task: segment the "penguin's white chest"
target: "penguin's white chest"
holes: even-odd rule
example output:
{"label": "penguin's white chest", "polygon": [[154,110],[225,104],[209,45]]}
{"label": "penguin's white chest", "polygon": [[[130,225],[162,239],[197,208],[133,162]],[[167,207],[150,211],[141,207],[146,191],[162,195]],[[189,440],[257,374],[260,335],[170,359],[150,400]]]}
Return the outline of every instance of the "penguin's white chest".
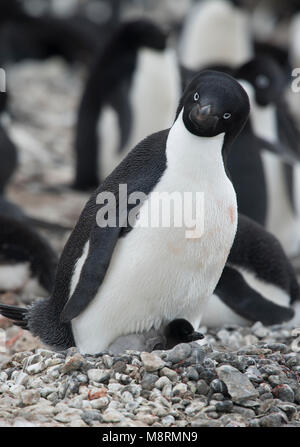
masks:
{"label": "penguin's white chest", "polygon": [[[187,318],[195,326],[199,324],[206,302],[213,292],[222,272],[235,236],[237,223],[237,209],[235,192],[225,172],[221,154],[224,135],[208,139],[202,139],[186,132],[180,116],[170,132],[167,143],[167,167],[161,179],[140,209],[140,218],[136,227],[126,237],[119,240],[103,283],[94,299],[84,312],[71,322],[76,344],[82,352],[94,353],[103,350],[118,336],[136,332],[148,331],[152,327],[158,328],[164,322],[179,317]],[[153,197],[161,193],[180,197],[187,193],[191,196],[192,212],[195,217],[194,226],[174,226],[174,219],[177,200],[170,214],[168,208],[152,208]],[[157,221],[156,211],[162,219],[170,217],[171,225],[167,227],[150,224]],[[152,220],[148,226],[141,225],[150,207]],[[203,230],[202,234],[198,237],[197,229]]]}

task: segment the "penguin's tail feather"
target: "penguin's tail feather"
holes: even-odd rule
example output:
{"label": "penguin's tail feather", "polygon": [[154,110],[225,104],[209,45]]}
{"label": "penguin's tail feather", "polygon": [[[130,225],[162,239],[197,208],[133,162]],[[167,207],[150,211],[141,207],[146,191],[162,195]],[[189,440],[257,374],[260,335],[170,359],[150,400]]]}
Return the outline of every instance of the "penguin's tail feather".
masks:
{"label": "penguin's tail feather", "polygon": [[0,304],[0,314],[5,317],[13,321],[15,325],[19,326],[23,329],[25,329],[29,330],[28,323],[28,308],[19,308],[19,307],[2,304]]}

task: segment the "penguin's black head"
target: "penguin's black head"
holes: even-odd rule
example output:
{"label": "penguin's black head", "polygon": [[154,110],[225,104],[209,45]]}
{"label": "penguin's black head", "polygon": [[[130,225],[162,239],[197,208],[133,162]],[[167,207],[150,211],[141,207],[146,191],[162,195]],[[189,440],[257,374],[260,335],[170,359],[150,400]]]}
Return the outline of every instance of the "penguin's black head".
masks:
{"label": "penguin's black head", "polygon": [[179,104],[176,119],[181,111],[183,111],[183,122],[188,131],[195,135],[202,137],[213,137],[225,132],[226,138],[233,139],[240,132],[248,117],[250,108],[248,95],[239,83],[231,76],[222,72],[210,70],[205,70],[195,76],[185,90]]}
{"label": "penguin's black head", "polygon": [[146,47],[151,48],[155,50],[161,51],[165,49],[166,47],[168,35],[166,31],[161,28],[154,23],[148,20],[133,20],[135,21],[130,21],[122,25],[122,32],[124,35],[124,37],[127,41],[132,47]]}
{"label": "penguin's black head", "polygon": [[256,102],[261,106],[266,106],[277,101],[280,96],[281,98],[285,85],[285,76],[277,62],[268,56],[258,56],[253,59],[242,66],[237,71],[235,77],[240,80],[244,80],[250,83],[254,89]]}
{"label": "penguin's black head", "polygon": [[194,331],[193,327],[187,320],[183,319],[175,319],[168,324],[165,329],[164,334],[167,340],[167,346],[173,346],[180,343],[186,343],[205,338],[201,333]]}

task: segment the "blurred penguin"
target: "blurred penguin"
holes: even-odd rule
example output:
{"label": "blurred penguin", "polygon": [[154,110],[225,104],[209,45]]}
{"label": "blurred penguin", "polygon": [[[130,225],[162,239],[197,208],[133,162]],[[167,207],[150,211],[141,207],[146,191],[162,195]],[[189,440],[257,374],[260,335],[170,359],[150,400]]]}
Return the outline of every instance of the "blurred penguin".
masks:
{"label": "blurred penguin", "polygon": [[225,325],[248,325],[256,321],[260,321],[266,325],[281,324],[287,322],[291,325],[300,323],[300,290],[297,278],[293,268],[278,240],[261,226],[245,216],[239,214],[237,234],[223,273],[212,298],[208,301],[208,305],[201,324],[210,327],[221,327]]}
{"label": "blurred penguin", "polygon": [[249,14],[242,6],[240,0],[205,0],[195,4],[191,9],[184,25],[181,40],[179,46],[179,53],[180,61],[185,68],[197,70],[211,64],[222,63],[236,66],[246,62],[253,54],[249,24]]}
{"label": "blurred penguin", "polygon": [[113,169],[136,143],[148,135],[162,128],[170,126],[174,118],[174,112],[181,93],[180,76],[177,60],[174,50],[168,47],[166,34],[161,28],[149,21],[143,20],[125,22],[113,36],[104,51],[100,53],[89,75],[83,94],[79,108],[75,142],[76,170],[74,186],[79,189],[87,189],[96,187]]}
{"label": "blurred penguin", "polygon": [[[300,246],[300,231],[296,199],[298,195],[296,181],[294,174],[295,167],[300,160],[300,134],[284,97],[285,87],[285,77],[281,69],[275,61],[265,56],[258,56],[238,69],[235,75],[247,91],[251,104],[250,122],[258,142],[258,147],[263,162],[267,196],[266,209],[266,229],[275,235],[282,244],[288,255],[293,255],[298,253]],[[240,209],[244,213],[249,215],[246,209]],[[242,140],[237,140],[235,144],[239,145]],[[242,179],[242,171],[238,174]],[[249,189],[248,195],[252,194]]]}

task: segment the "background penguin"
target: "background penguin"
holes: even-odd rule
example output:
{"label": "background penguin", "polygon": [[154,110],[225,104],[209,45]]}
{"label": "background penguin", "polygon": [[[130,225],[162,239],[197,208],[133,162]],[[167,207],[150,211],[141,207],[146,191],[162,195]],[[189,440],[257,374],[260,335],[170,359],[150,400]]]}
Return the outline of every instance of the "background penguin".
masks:
{"label": "background penguin", "polygon": [[[294,181],[292,176],[294,164],[299,161],[300,149],[300,135],[284,98],[285,84],[284,75],[277,64],[270,58],[259,56],[242,66],[235,74],[236,78],[241,80],[249,95],[251,103],[251,109],[250,120],[255,136],[259,138],[258,147],[263,162],[267,196],[267,207],[266,228],[278,238],[289,255],[297,254],[299,247],[299,224],[295,210],[295,201],[292,193]],[[251,193],[251,187],[248,191],[248,195],[245,189],[244,201],[246,204],[247,198]],[[240,170],[236,175],[242,182],[243,174]],[[242,212],[252,217],[246,209],[242,208]],[[239,140],[235,144],[239,146]]]}
{"label": "background penguin", "polygon": [[6,92],[1,92],[0,95],[0,194],[3,194],[7,185],[16,169],[17,165],[17,150],[14,144],[10,138],[7,132],[4,124],[6,120],[7,94]]}
{"label": "background penguin", "polygon": [[[300,290],[297,278],[293,268],[277,239],[258,224],[245,216],[239,214],[238,228],[235,240],[229,255],[226,266],[213,296],[209,301],[201,324],[210,327],[222,327],[226,325],[246,325],[259,320],[265,325],[280,324],[284,322],[299,323],[300,310],[299,306],[300,300]],[[296,314],[291,306],[296,306]]]}
{"label": "background penguin", "polygon": [[154,350],[166,350],[171,349],[179,343],[187,343],[205,338],[201,333],[195,331],[192,325],[187,320],[181,319],[175,319],[169,323],[164,327],[160,328],[157,330],[153,329],[145,333],[137,334],[132,334],[119,337],[106,349],[114,355],[122,354],[126,350],[133,350],[143,352],[151,352]]}
{"label": "background penguin", "polygon": [[240,7],[240,1],[216,0],[204,0],[206,1],[197,2],[190,12],[184,25],[181,40],[179,44],[179,58],[183,66],[189,69],[198,70],[212,64],[224,64],[236,66],[246,62],[253,54],[250,30],[249,15],[245,9]]}
{"label": "background penguin", "polygon": [[5,291],[22,289],[26,286],[29,290],[40,291],[40,285],[46,292],[51,293],[54,282],[55,273],[57,262],[57,256],[45,239],[22,222],[12,218],[0,214],[0,288],[1,292]]}
{"label": "background penguin", "polygon": [[111,31],[105,28],[105,34],[103,34],[104,28],[84,18],[78,19],[71,17],[67,18],[59,17],[49,14],[37,16],[30,15],[19,1],[15,0],[1,0],[1,7],[0,31],[1,41],[1,63],[14,62],[26,59],[44,59],[53,56],[60,56],[69,63],[82,62],[85,64],[90,63],[95,54],[101,47],[102,43]]}
{"label": "background penguin", "polygon": [[[232,185],[225,172],[224,160],[232,142],[246,122],[249,112],[249,100],[243,88],[231,76],[213,71],[204,71],[195,77],[182,96],[172,128],[151,135],[135,147],[123,161],[93,194],[84,209],[65,247],[59,262],[54,289],[49,299],[37,302],[27,310],[11,309],[15,320],[25,321],[32,333],[39,336],[43,342],[58,349],[64,349],[75,344],[81,352],[95,353],[103,350],[121,335],[147,331],[175,318],[186,318],[194,327],[198,327],[206,302],[213,292],[220,277],[235,236],[237,221],[236,196]],[[138,222],[146,219],[148,206],[154,198],[154,193],[176,191],[205,192],[204,234],[199,238],[195,228],[186,236],[186,227],[152,228],[140,226]],[[96,203],[101,192],[111,192],[116,198],[119,192],[119,184],[127,184],[127,199],[134,192],[141,191],[148,197],[137,206],[131,203],[120,215],[115,227],[100,227],[96,222],[99,213],[107,214],[107,209]],[[125,228],[129,217],[133,225]]]}
{"label": "background penguin", "polygon": [[75,142],[76,167],[75,182],[75,188],[84,189],[96,187],[112,170],[132,147],[136,145],[143,137],[170,125],[174,117],[174,112],[180,96],[180,76],[174,51],[167,47],[167,35],[159,27],[148,21],[138,20],[123,24],[110,40],[104,51],[100,53],[89,75],[83,94],[79,108]]}

